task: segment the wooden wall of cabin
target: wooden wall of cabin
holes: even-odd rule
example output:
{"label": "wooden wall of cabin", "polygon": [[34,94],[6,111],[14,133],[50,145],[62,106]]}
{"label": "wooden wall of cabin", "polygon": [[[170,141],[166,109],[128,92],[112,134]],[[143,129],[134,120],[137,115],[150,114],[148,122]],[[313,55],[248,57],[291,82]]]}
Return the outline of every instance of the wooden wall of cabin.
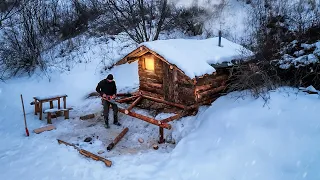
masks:
{"label": "wooden wall of cabin", "polygon": [[229,70],[226,68],[218,68],[220,69],[216,69],[216,73],[202,77],[203,78],[198,78],[196,83],[195,90],[196,98],[198,103],[200,104],[204,102],[212,100],[220,95],[218,94],[222,92],[226,89],[226,84],[228,80],[229,76]]}
{"label": "wooden wall of cabin", "polygon": [[185,105],[191,105],[195,103],[195,98],[194,89],[195,87],[193,83],[193,80],[191,79],[179,70],[174,67],[169,65],[165,62],[163,62],[163,77],[164,95],[164,99],[168,101],[177,103]]}
{"label": "wooden wall of cabin", "polygon": [[[160,60],[153,55],[149,53],[144,55],[139,58],[138,66],[138,70],[140,86],[139,89],[143,92],[149,95],[151,95],[160,98],[164,96],[163,85],[163,61]],[[145,64],[144,59],[146,58],[153,58],[154,60],[154,71],[146,70],[145,68]]]}

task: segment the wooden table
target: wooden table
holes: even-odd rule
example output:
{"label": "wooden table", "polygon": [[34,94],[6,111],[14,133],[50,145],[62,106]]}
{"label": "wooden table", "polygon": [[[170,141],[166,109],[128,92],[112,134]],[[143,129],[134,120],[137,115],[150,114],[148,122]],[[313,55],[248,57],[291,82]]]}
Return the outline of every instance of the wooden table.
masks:
{"label": "wooden table", "polygon": [[35,111],[35,115],[37,115],[38,111],[40,114],[39,119],[42,120],[43,107],[43,103],[48,102],[50,103],[50,109],[54,108],[53,103],[53,101],[57,101],[58,103],[58,109],[60,109],[61,108],[60,103],[61,103],[61,99],[63,99],[63,108],[66,109],[66,99],[67,95],[63,94],[64,95],[59,95],[43,97],[33,97],[34,101]]}

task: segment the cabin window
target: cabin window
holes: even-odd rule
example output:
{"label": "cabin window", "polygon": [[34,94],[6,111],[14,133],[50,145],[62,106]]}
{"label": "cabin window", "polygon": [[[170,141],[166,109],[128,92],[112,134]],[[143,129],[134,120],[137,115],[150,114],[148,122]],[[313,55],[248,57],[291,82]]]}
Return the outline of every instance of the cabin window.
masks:
{"label": "cabin window", "polygon": [[152,71],[154,71],[155,68],[154,63],[155,65],[154,60],[154,59],[150,57],[146,58],[144,60],[145,67],[145,70]]}

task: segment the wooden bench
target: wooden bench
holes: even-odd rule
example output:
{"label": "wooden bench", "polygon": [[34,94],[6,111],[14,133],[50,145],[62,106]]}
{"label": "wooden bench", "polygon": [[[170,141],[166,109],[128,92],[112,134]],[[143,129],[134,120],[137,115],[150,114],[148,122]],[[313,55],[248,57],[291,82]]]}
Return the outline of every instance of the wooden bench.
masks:
{"label": "wooden bench", "polygon": [[52,115],[55,114],[58,116],[59,116],[58,113],[60,112],[64,112],[65,119],[69,119],[69,111],[73,109],[74,108],[70,108],[60,109],[55,108],[51,109],[48,109],[43,112],[47,114],[47,122],[48,124],[52,124],[51,118],[52,120]]}
{"label": "wooden bench", "polygon": [[58,95],[43,97],[33,97],[34,101],[34,102],[29,104],[34,105],[35,113],[36,116],[38,112],[39,114],[40,112],[39,119],[42,120],[43,104],[44,103],[49,102],[50,104],[50,109],[53,109],[53,101],[57,101],[58,107],[59,110],[61,105],[60,104],[62,98],[63,102],[63,109],[67,109],[66,105],[66,101],[67,95],[63,94],[64,95]]}

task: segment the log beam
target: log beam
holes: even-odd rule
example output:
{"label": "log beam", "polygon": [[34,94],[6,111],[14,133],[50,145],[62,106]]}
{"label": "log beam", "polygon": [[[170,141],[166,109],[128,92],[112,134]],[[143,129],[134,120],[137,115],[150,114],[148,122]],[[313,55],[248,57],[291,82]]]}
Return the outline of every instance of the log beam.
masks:
{"label": "log beam", "polygon": [[[171,129],[171,125],[166,123],[162,123],[162,122],[146,116],[139,114],[138,114],[134,112],[130,112],[129,110],[129,113],[127,115],[131,116],[144,121],[158,126],[161,127],[165,128],[170,130]],[[120,112],[125,114],[125,109],[119,108],[119,112]]]}
{"label": "log beam", "polygon": [[126,114],[130,113],[128,112],[132,110],[134,106],[135,106],[139,103],[142,98],[142,96],[138,97],[125,111],[125,115]]}
{"label": "log beam", "polygon": [[159,99],[154,97],[143,95],[142,96],[142,97],[153,101],[166,104],[177,107],[183,109],[187,108],[185,106],[180,104],[167,101],[163,100],[164,99]]}
{"label": "log beam", "polygon": [[210,96],[212,94],[217,93],[224,90],[226,87],[227,86],[222,86],[212,89],[210,89],[210,90],[199,93],[197,93],[197,96],[200,101],[202,101],[200,100],[207,96]]}
{"label": "log beam", "polygon": [[165,119],[161,120],[162,123],[167,123],[178,119],[182,117],[182,114],[177,114],[175,115]]}
{"label": "log beam", "polygon": [[116,100],[116,102],[120,103],[124,103],[125,102],[134,100],[140,96],[134,95],[136,96],[127,97],[129,98],[124,98]]}
{"label": "log beam", "polygon": [[112,150],[115,145],[121,140],[128,131],[129,130],[127,126],[126,128],[122,130],[120,134],[113,140],[113,142],[108,145],[107,149],[108,151]]}

